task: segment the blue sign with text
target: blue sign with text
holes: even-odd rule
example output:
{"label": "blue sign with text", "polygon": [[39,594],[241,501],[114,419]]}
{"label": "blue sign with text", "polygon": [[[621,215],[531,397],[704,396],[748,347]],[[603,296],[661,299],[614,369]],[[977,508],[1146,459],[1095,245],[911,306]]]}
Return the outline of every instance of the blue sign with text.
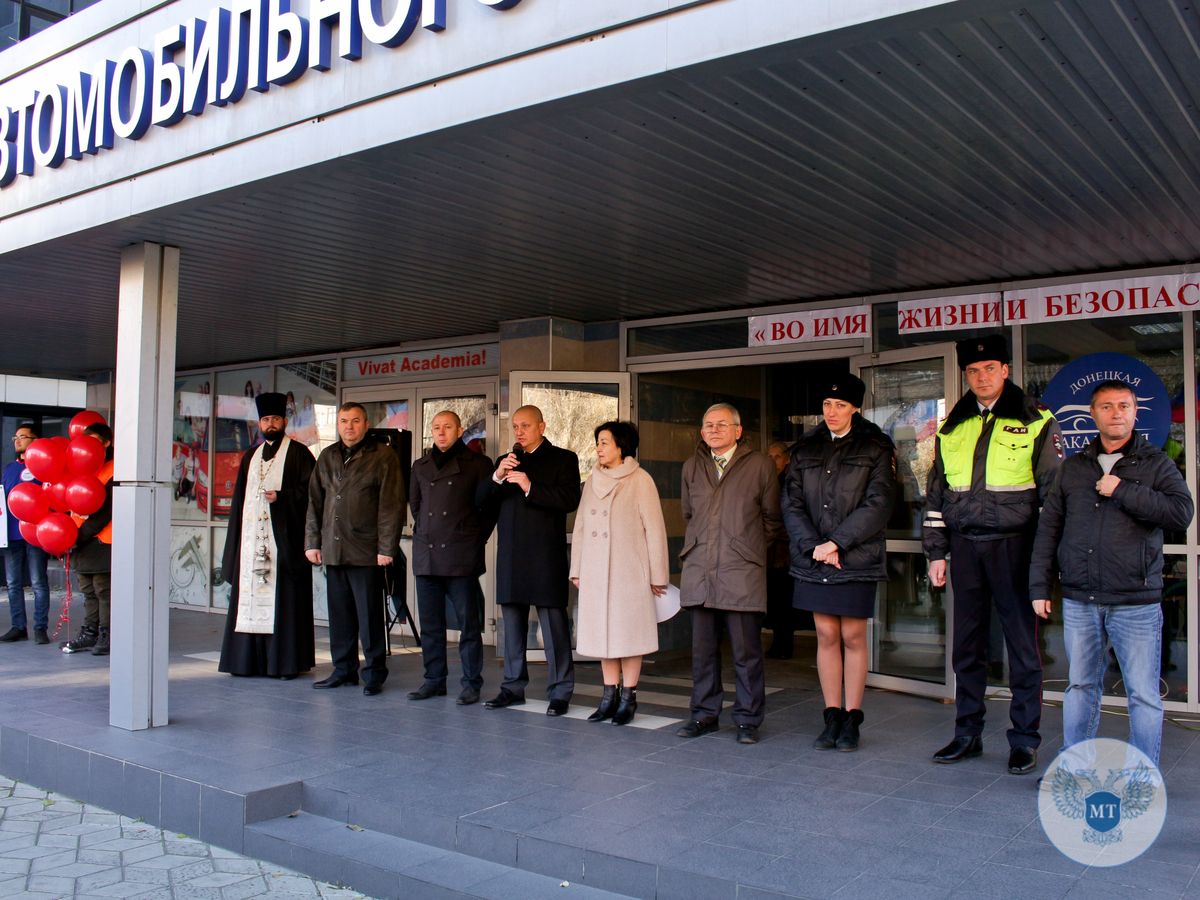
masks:
{"label": "blue sign with text", "polygon": [[1090,412],[1091,391],[1102,381],[1115,380],[1131,385],[1137,398],[1136,430],[1147,438],[1154,446],[1163,447],[1169,436],[1171,417],[1171,402],[1167,389],[1158,375],[1143,362],[1123,354],[1113,353],[1088,354],[1065,365],[1050,382],[1040,398],[1056,418],[1062,431],[1065,455],[1070,456],[1083,449],[1096,437],[1098,432]]}

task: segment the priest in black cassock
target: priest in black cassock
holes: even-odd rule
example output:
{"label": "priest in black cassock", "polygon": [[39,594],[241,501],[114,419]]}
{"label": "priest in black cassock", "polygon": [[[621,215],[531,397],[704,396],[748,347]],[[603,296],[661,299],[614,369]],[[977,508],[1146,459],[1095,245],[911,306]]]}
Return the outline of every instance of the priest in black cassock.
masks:
{"label": "priest in black cassock", "polygon": [[260,432],[266,441],[243,455],[233,496],[221,574],[232,589],[218,671],[241,676],[267,676],[288,680],[315,667],[314,644],[312,569],[303,551],[309,480],[316,463],[307,446],[286,437],[286,395],[279,393],[262,393],[256,398]]}

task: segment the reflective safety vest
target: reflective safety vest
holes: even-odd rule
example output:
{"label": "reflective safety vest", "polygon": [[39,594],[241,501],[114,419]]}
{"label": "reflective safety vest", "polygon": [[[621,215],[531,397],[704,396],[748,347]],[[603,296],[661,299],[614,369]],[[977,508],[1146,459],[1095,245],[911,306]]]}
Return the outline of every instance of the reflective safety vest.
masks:
{"label": "reflective safety vest", "polygon": [[[97,479],[106,487],[113,477],[114,465],[112,460],[107,460],[102,467],[96,474]],[[112,545],[112,525],[111,519],[97,535],[96,539],[105,544]],[[72,518],[78,526],[82,525],[88,517],[72,514]]]}
{"label": "reflective safety vest", "polygon": [[[992,425],[986,457],[984,489],[995,492],[1012,492],[1037,490],[1034,468],[1034,445],[1042,431],[1054,418],[1048,410],[1039,410],[1040,419],[1028,423],[1015,419],[997,417]],[[948,489],[955,492],[971,491],[976,448],[984,426],[982,417],[974,416],[963,421],[952,430],[939,436],[941,456]]]}

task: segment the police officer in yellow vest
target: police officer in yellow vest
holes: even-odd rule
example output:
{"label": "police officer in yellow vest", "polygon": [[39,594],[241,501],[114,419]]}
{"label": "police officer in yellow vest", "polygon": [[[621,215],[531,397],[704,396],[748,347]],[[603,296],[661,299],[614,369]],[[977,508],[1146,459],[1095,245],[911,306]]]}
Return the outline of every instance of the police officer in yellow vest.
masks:
{"label": "police officer in yellow vest", "polygon": [[995,334],[958,342],[957,357],[970,391],[954,406],[938,433],[935,461],[929,477],[923,539],[932,584],[943,587],[949,567],[953,590],[953,665],[957,681],[955,738],[932,757],[936,763],[953,763],[982,753],[991,608],[994,604],[1008,647],[1011,692],[1008,772],[1021,775],[1036,769],[1041,707],[1042,672],[1036,634],[1036,620],[1028,597],[1028,573],[1041,499],[1063,457],[1061,432],[1051,413],[1008,380],[1010,359],[1005,337]]}
{"label": "police officer in yellow vest", "polygon": [[101,441],[105,445],[106,461],[96,476],[105,486],[106,498],[101,508],[88,516],[73,515],[80,531],[71,554],[71,561],[84,596],[85,617],[83,626],[72,640],[60,645],[63,652],[74,653],[89,650],[95,656],[107,656],[110,651],[110,609],[112,518],[113,434],[104,423],[96,423],[88,426],[85,432]]}

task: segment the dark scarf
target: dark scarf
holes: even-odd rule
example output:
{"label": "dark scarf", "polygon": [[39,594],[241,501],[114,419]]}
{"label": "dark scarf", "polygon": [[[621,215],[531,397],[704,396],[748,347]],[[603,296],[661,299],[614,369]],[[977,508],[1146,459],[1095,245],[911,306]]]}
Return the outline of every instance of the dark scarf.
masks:
{"label": "dark scarf", "polygon": [[461,438],[453,443],[446,451],[442,451],[435,444],[431,449],[431,457],[437,469],[440,470],[466,448]]}

